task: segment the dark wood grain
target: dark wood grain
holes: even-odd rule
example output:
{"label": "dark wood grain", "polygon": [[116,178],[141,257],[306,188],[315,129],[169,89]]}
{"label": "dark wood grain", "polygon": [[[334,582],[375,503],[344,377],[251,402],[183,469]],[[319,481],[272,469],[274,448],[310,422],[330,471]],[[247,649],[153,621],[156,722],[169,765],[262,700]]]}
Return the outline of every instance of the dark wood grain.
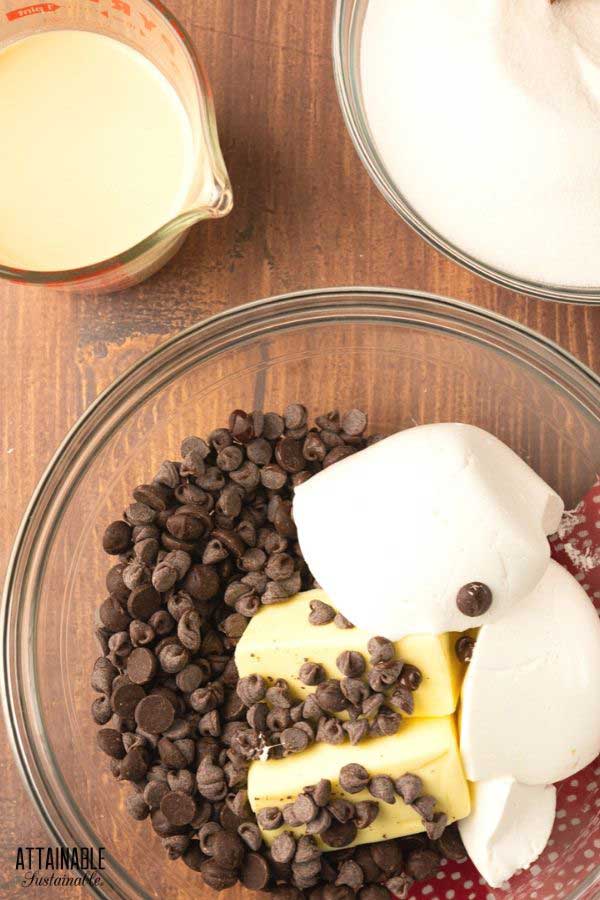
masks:
{"label": "dark wood grain", "polygon": [[[27,501],[50,456],[69,427],[104,387],[142,354],[178,330],[214,312],[254,298],[304,288],[348,284],[384,285],[419,289],[460,298],[518,320],[562,345],[594,370],[600,372],[600,310],[538,302],[496,288],[462,270],[426,245],[389,209],[363,170],[344,128],[333,83],[330,50],[332,3],[326,0],[171,0],[170,6],[188,28],[206,64],[213,85],[223,150],[233,183],[236,207],[227,219],[197,227],[175,260],[147,283],[114,297],[71,297],[0,285],[0,404],[0,495],[3,499],[0,538],[0,569],[4,572],[14,535]],[[13,867],[16,846],[45,844],[48,840],[22,784],[6,745],[0,757],[0,806],[3,814],[0,835],[0,897],[80,897],[76,888],[22,893]]]}

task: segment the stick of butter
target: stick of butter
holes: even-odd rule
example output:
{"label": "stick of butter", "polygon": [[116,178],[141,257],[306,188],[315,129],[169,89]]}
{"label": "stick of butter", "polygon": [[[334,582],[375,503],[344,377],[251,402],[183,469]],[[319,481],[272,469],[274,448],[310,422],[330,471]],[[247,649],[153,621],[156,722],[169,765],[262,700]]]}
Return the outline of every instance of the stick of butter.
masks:
{"label": "stick of butter", "polygon": [[[470,797],[458,748],[454,718],[450,716],[406,721],[395,735],[368,739],[354,746],[347,744],[342,747],[321,743],[315,744],[301,753],[280,759],[253,762],[249,772],[248,791],[251,807],[255,812],[267,806],[281,807],[294,800],[304,787],[323,778],[330,779],[334,793],[355,801],[373,799],[367,790],[349,796],[339,786],[339,771],[345,764],[356,763],[364,766],[371,775],[387,774],[395,779],[409,772],[423,779],[425,793],[436,797],[438,810],[446,813],[450,822],[463,818],[470,813]],[[422,832],[424,828],[419,815],[398,797],[392,805],[380,801],[378,816],[368,828],[358,831],[354,844],[368,843]],[[263,832],[263,838],[270,845],[281,831],[290,830],[300,837],[305,828],[291,829],[287,825],[280,829]],[[323,850],[329,848],[318,839]]]}
{"label": "stick of butter", "polygon": [[[329,602],[328,596],[322,590],[312,590],[298,594],[286,601],[264,607],[251,619],[236,649],[235,658],[240,677],[256,673],[267,679],[283,678],[288,681],[292,692],[301,700],[316,690],[299,682],[298,675],[301,665],[307,660],[324,665],[328,677],[341,678],[335,662],[339,654],[346,650],[359,651],[368,662],[367,643],[373,635],[359,628],[340,629],[333,623],[317,626],[309,624],[310,601],[316,599]],[[438,635],[425,634],[408,636],[395,643],[396,658],[419,668],[424,679],[414,695],[414,717],[448,716],[456,710],[465,667],[458,659],[454,651],[456,635],[447,633]]]}

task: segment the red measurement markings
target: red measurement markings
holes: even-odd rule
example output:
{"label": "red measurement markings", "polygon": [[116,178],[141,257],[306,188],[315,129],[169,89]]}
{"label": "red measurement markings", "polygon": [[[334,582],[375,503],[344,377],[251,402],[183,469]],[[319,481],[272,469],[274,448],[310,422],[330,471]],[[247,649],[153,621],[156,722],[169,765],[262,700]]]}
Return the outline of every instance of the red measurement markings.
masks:
{"label": "red measurement markings", "polygon": [[[110,10],[112,11],[121,12],[130,17],[132,13],[130,4],[124,0],[110,0]],[[141,11],[137,14],[141,17],[144,27],[147,31],[151,31],[157,27],[156,23],[149,19]],[[101,14],[108,17],[109,13],[108,10],[102,10]],[[89,0],[89,2],[99,4],[101,0]]]}
{"label": "red measurement markings", "polygon": [[53,12],[59,9],[60,5],[55,3],[45,2],[13,10],[7,12],[6,16],[9,21],[13,21],[32,15],[48,12]]}

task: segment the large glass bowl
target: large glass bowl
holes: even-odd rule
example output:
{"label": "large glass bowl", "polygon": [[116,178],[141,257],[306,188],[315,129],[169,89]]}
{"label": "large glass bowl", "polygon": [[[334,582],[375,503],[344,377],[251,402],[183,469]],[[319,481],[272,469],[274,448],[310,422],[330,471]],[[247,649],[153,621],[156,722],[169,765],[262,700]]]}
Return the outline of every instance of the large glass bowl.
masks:
{"label": "large glass bowl", "polygon": [[409,202],[406,195],[410,195],[410,186],[395,183],[385,166],[370,130],[362,96],[360,55],[363,23],[369,0],[336,0],[333,27],[333,59],[335,79],[340,103],[345,122],[358,154],[370,176],[391,207],[428,242],[451,259],[476,274],[506,288],[540,298],[593,305],[600,304],[600,286],[576,287],[530,281],[508,271],[502,271],[483,260],[476,258],[452,242],[449,237],[436,231]]}
{"label": "large glass bowl", "polygon": [[[5,709],[16,756],[31,795],[55,842],[70,845],[107,847],[107,870],[96,896],[128,898],[210,897],[197,876],[180,863],[169,863],[149,825],[130,820],[123,805],[127,790],[108,774],[107,758],[95,749],[95,726],[88,711],[94,697],[89,684],[91,666],[98,653],[92,633],[96,607],[105,596],[104,576],[109,564],[100,547],[103,528],[124,510],[132,487],[151,478],[163,459],[177,457],[181,439],[189,433],[202,435],[224,422],[232,407],[279,409],[294,398],[306,402],[311,413],[355,404],[368,410],[373,431],[390,432],[419,423],[457,419],[487,428],[521,454],[571,505],[589,488],[598,469],[600,441],[600,379],[557,346],[508,320],[458,302],[412,293],[367,289],[343,289],[278,297],[228,311],[188,329],[142,359],[103,394],[82,417],[61,446],[40,483],[19,532],[7,580],[3,608],[3,666]],[[561,879],[570,898],[582,897],[591,884],[600,885],[599,853],[592,841],[598,834],[600,792],[589,793],[587,813],[580,809],[579,843],[593,847],[582,868],[574,865],[571,846],[543,863],[566,873]],[[522,876],[509,894],[489,892],[506,900],[530,900],[533,876]],[[436,896],[467,900],[458,883],[442,876]]]}

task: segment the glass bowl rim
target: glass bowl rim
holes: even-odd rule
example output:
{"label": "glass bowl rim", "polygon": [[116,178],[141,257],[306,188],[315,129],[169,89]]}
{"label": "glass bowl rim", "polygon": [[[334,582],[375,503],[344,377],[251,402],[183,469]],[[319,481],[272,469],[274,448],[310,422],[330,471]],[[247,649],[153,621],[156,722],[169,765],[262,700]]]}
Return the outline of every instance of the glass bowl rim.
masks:
{"label": "glass bowl rim", "polygon": [[358,6],[369,0],[336,0],[333,16],[332,43],[333,69],[339,103],[345,124],[360,160],[374,183],[392,209],[432,247],[462,267],[498,286],[540,299],[580,305],[600,305],[600,286],[586,288],[539,282],[522,278],[488,264],[462,250],[439,233],[413,208],[387,173],[385,166],[376,149],[359,96],[358,82],[345,42],[347,22],[349,30],[354,27]]}
{"label": "glass bowl rim", "polygon": [[[347,286],[291,292],[243,304],[212,315],[175,334],[145,354],[108,385],[75,422],[58,447],[37,484],[17,532],[7,568],[0,612],[2,639],[0,647],[0,667],[2,674],[2,705],[12,751],[26,789],[43,824],[57,844],[65,846],[72,834],[71,816],[79,813],[68,809],[69,799],[48,785],[39,762],[40,734],[32,727],[31,712],[23,692],[21,631],[18,627],[30,579],[40,580],[39,560],[32,565],[33,549],[42,547],[44,561],[51,543],[39,534],[38,525],[51,514],[55,522],[66,505],[64,498],[57,501],[55,491],[65,457],[71,454],[79,471],[73,486],[84,476],[98,449],[94,446],[87,452],[80,440],[82,432],[100,433],[104,424],[100,414],[119,409],[139,386],[148,384],[153,372],[163,371],[163,384],[172,383],[179,373],[161,363],[163,356],[178,350],[198,353],[198,338],[209,344],[213,328],[216,337],[229,335],[229,343],[217,351],[224,352],[235,342],[235,328],[263,328],[245,332],[247,338],[284,327],[286,313],[299,317],[287,327],[345,322],[383,322],[391,320],[403,325],[417,321],[401,317],[400,312],[423,313],[425,326],[429,315],[443,318],[429,324],[429,328],[482,343],[510,355],[511,339],[515,350],[522,344],[528,352],[525,363],[550,362],[547,374],[537,369],[539,377],[562,374],[567,381],[564,387],[579,405],[591,404],[591,414],[600,421],[600,376],[551,340],[521,324],[484,308],[425,292],[392,288]],[[100,898],[123,896],[106,871],[103,886],[87,888]],[[600,866],[581,884],[570,900],[582,897],[589,888],[600,883]],[[128,409],[107,437],[130,415]],[[452,326],[473,326],[470,333]],[[33,646],[28,645],[28,658],[34,659]],[[40,604],[35,599],[33,610],[36,614]],[[334,313],[318,316],[318,311]],[[284,324],[277,326],[278,315]]]}

